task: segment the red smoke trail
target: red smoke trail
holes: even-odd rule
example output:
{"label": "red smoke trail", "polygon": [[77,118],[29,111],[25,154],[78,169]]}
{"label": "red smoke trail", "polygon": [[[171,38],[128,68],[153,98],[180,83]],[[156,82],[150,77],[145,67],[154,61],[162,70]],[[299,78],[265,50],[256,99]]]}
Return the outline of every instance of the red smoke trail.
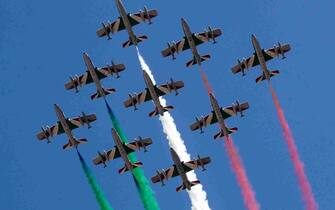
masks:
{"label": "red smoke trail", "polygon": [[[246,206],[248,210],[256,210],[260,209],[260,207],[257,201],[256,202],[255,194],[249,181],[245,171],[244,167],[237,151],[233,143],[232,139],[228,136],[229,137],[225,137],[226,142],[224,144],[226,148],[231,164],[233,170],[236,176],[236,178],[241,189],[245,205]],[[205,73],[201,67],[199,65],[199,71],[201,75],[201,77],[207,90],[208,94],[212,94],[213,92],[212,88],[207,78]]]}
{"label": "red smoke trail", "polygon": [[289,150],[290,156],[294,166],[296,175],[298,179],[300,189],[301,189],[303,195],[303,199],[307,210],[317,210],[318,206],[314,198],[310,184],[308,180],[304,171],[304,165],[302,161],[300,160],[299,155],[293,136],[286,120],[282,109],[279,103],[279,101],[274,90],[270,84],[270,89],[277,111],[280,123],[283,129],[285,139]]}
{"label": "red smoke trail", "polygon": [[205,73],[201,67],[200,65],[199,67],[199,71],[201,75],[201,77],[204,83],[208,93],[209,94],[213,93],[212,87],[211,86],[209,82]]}
{"label": "red smoke trail", "polygon": [[233,141],[230,137],[225,137],[225,144],[224,144],[231,162],[231,165],[233,170],[235,174],[239,185],[242,191],[243,199],[244,199],[244,203],[247,209],[252,210],[256,210],[260,209],[260,207],[255,197],[255,194],[249,181],[247,176],[242,162],[239,156],[238,152],[235,148]]}

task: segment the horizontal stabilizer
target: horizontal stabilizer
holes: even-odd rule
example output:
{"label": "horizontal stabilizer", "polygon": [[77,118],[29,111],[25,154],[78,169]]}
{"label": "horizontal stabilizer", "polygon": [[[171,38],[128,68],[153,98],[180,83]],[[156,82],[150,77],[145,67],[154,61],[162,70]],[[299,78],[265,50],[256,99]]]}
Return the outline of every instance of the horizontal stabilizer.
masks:
{"label": "horizontal stabilizer", "polygon": [[[129,169],[126,165],[118,170],[119,174],[122,174],[130,170]],[[134,162],[136,163],[132,163],[133,168],[141,167],[143,164],[142,162]]]}
{"label": "horizontal stabilizer", "polygon": [[[279,74],[281,72],[277,70],[274,70],[270,72],[270,78]],[[263,73],[263,75],[258,77],[257,79],[256,77],[256,83],[258,83],[266,79],[266,77],[264,75]]]}
{"label": "horizontal stabilizer", "polygon": [[77,145],[82,144],[87,142],[87,139],[83,138],[81,139],[76,139],[78,140],[74,139],[75,145],[73,145],[69,140],[69,143],[68,143],[64,145],[63,144],[63,149],[67,149],[73,147],[77,147]]}
{"label": "horizontal stabilizer", "polygon": [[103,88],[103,90],[104,94],[102,96],[99,92],[99,91],[92,95],[91,98],[93,100],[97,99],[98,98],[103,97],[112,93],[116,92],[116,89],[112,88]]}
{"label": "horizontal stabilizer", "polygon": [[[225,133],[222,129],[221,131],[214,135],[214,139],[217,139],[219,136],[220,138],[225,136]],[[230,134],[235,132],[239,129],[236,127],[232,127],[234,128],[227,128],[227,134]]]}
{"label": "horizontal stabilizer", "polygon": [[[139,35],[141,36],[136,37],[137,43],[135,44],[136,46],[138,42],[139,43],[148,39],[148,37],[144,35]],[[134,45],[134,44],[130,38],[129,40],[128,40],[122,44],[123,48],[126,48],[130,46]]]}
{"label": "horizontal stabilizer", "polygon": [[[176,190],[178,192],[182,191],[183,190],[187,189],[187,187],[183,182],[183,184],[177,187]],[[201,183],[200,182],[199,180],[194,180],[196,181],[189,182],[189,188],[194,186]]]}
{"label": "horizontal stabilizer", "polygon": [[[198,63],[197,62],[197,61],[195,57],[193,57],[193,59],[187,62],[186,65],[188,67],[192,66]],[[210,59],[212,57],[208,54],[206,55],[200,56],[200,63],[204,61],[206,61]]]}
{"label": "horizontal stabilizer", "polygon": [[174,107],[169,105],[164,107],[163,108],[163,109],[161,113],[159,112],[157,108],[155,108],[155,110],[149,113],[150,118],[151,117],[159,115],[157,114],[163,115],[164,112],[169,111],[173,109],[174,109]]}

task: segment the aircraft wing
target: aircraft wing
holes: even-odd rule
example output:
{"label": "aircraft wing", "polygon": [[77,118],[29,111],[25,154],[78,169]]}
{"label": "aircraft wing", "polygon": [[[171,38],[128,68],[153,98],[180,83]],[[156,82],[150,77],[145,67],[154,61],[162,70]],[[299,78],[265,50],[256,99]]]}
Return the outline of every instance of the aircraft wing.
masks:
{"label": "aircraft wing", "polygon": [[115,145],[114,148],[106,152],[102,157],[99,154],[93,161],[93,162],[96,166],[97,165],[104,163],[105,161],[109,161],[120,157],[121,156],[119,151]]}
{"label": "aircraft wing", "polygon": [[222,34],[222,31],[220,29],[216,28],[217,29],[214,29],[210,31],[206,31],[201,33],[195,34],[193,34],[193,38],[195,42],[195,45],[197,45],[201,44],[205,42],[207,42],[214,39]]}
{"label": "aircraft wing", "polygon": [[103,27],[97,30],[96,32],[99,37],[102,37],[108,35],[110,33],[114,34],[115,33],[117,32],[125,29],[125,25],[121,17],[118,17],[117,20],[112,23],[103,24]]}
{"label": "aircraft wing", "polygon": [[177,82],[172,81],[172,82],[161,85],[155,86],[156,94],[157,92],[158,96],[162,96],[170,93],[175,90],[173,89],[175,88],[177,90],[183,88],[184,86],[184,85],[183,81],[175,81]]}
{"label": "aircraft wing", "polygon": [[152,144],[152,140],[151,138],[147,138],[145,139],[135,140],[135,141],[125,144],[125,149],[127,153],[128,154],[135,151],[140,150],[141,147],[145,148],[147,146]]}
{"label": "aircraft wing", "polygon": [[71,119],[69,118],[68,117],[67,122],[71,130],[72,130],[79,127],[84,125],[84,123],[89,123],[93,122],[97,119],[95,114],[88,114],[90,115],[86,115]]}
{"label": "aircraft wing", "polygon": [[[92,114],[89,115],[81,116],[73,119],[69,118],[66,119],[66,122],[71,130],[72,130],[84,125],[84,123],[88,123],[92,122],[96,120],[96,115]],[[61,134],[65,132],[63,127],[60,122],[59,120],[57,123],[49,128],[46,128],[46,132],[43,132],[43,131],[37,134],[37,138],[40,140],[46,139],[46,138],[55,136]]]}
{"label": "aircraft wing", "polygon": [[190,47],[185,37],[184,38],[176,43],[169,44],[168,48],[164,49],[161,53],[163,57],[166,57],[171,55],[175,53],[179,53],[185,50],[190,49]]}
{"label": "aircraft wing", "polygon": [[167,180],[173,177],[175,177],[179,175],[179,174],[175,165],[173,165],[173,166],[165,170],[163,170],[157,174],[158,175],[152,177],[151,179],[153,183],[156,183],[161,181],[162,180]]}
{"label": "aircraft wing", "polygon": [[136,25],[142,22],[145,22],[146,20],[150,21],[152,17],[153,18],[156,17],[158,14],[157,10],[149,10],[147,13],[147,14],[143,11],[137,12],[139,13],[129,14],[128,17],[130,21],[131,26]]}
{"label": "aircraft wing", "polygon": [[250,69],[250,68],[260,64],[257,56],[255,52],[252,56],[246,59],[242,59],[244,60],[242,61],[238,64],[233,67],[232,67],[231,71],[235,74],[240,72],[245,69]]}
{"label": "aircraft wing", "polygon": [[113,73],[117,74],[117,73],[125,70],[125,65],[123,64],[116,64],[112,65],[108,65],[104,67],[100,68],[97,70],[97,74],[99,78],[100,79],[101,79],[113,74]]}
{"label": "aircraft wing", "polygon": [[49,127],[51,128],[46,129],[47,132],[43,132],[43,131],[37,134],[37,138],[40,140],[43,140],[47,138],[55,136],[61,134],[65,132],[60,122],[58,121],[56,124],[56,125]]}
{"label": "aircraft wing", "polygon": [[127,108],[131,106],[133,106],[139,104],[140,104],[147,101],[152,100],[151,94],[150,93],[148,89],[147,88],[142,92],[140,93],[135,95],[128,99],[129,100],[124,101],[124,106]]}
{"label": "aircraft wing", "polygon": [[276,46],[272,48],[268,49],[263,52],[264,56],[264,57],[266,61],[271,59],[275,57],[278,57],[281,53],[281,52],[285,53],[289,51],[291,50],[289,49],[291,49],[289,44],[283,44],[285,45]]}
{"label": "aircraft wing", "polygon": [[191,171],[199,167],[199,166],[209,164],[211,161],[210,157],[204,157],[206,158],[201,158],[189,161],[185,163],[182,163],[183,165],[184,170],[187,172]]}
{"label": "aircraft wing", "polygon": [[[202,128],[200,127],[206,127],[209,125],[216,123],[218,120],[216,115],[214,111],[213,110],[210,114],[203,117],[202,117],[192,124],[191,123],[190,127],[192,131]],[[232,105],[234,106],[220,108],[221,113],[223,117],[223,119],[226,119],[232,116],[234,116],[239,112],[243,111],[249,108],[249,104],[246,102],[241,104],[240,103],[240,108],[237,107],[237,105]]]}

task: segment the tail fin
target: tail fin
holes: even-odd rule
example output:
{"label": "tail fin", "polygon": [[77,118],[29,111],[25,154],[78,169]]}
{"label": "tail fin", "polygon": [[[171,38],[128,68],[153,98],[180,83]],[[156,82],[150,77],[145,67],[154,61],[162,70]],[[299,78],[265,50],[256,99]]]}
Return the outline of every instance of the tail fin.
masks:
{"label": "tail fin", "polygon": [[[266,79],[265,75],[264,74],[256,78],[256,83],[258,83]],[[270,72],[270,78],[279,74],[281,72],[278,70],[274,70]]]}
{"label": "tail fin", "polygon": [[[200,182],[199,180],[198,180],[193,181],[188,183],[189,187],[189,191],[191,188],[192,187],[196,185],[201,183]],[[184,183],[183,184],[177,187],[176,190],[178,192],[179,192],[188,188]]]}
{"label": "tail fin", "polygon": [[[130,46],[134,45],[134,44],[130,38],[129,40],[128,40],[122,44],[123,48],[126,48]],[[144,35],[139,35],[141,36],[136,37],[137,43],[144,41],[148,39],[148,37]]]}
{"label": "tail fin", "polygon": [[[125,166],[121,168],[118,170],[119,174],[122,174],[130,170],[129,169],[125,164]],[[144,163],[137,161],[139,162],[132,163],[133,168],[141,167],[143,164]]]}
{"label": "tail fin", "polygon": [[[225,136],[225,132],[221,129],[218,133],[214,135],[214,139],[217,139],[219,137],[224,137]],[[234,128],[227,128],[227,133],[230,134],[235,132],[239,129],[236,127],[232,127]]]}
{"label": "tail fin", "polygon": [[163,112],[161,113],[159,113],[157,108],[155,108],[155,110],[149,113],[150,118],[151,117],[156,116],[159,114],[163,115],[164,112],[174,109],[174,107],[169,105],[164,107],[163,108]]}
{"label": "tail fin", "polygon": [[[186,65],[188,67],[192,66],[198,63],[197,62],[197,61],[195,57],[193,57],[193,59],[187,62]],[[200,56],[200,62],[206,61],[210,59],[212,57],[208,54],[206,55]]]}
{"label": "tail fin", "polygon": [[[104,95],[108,95],[115,92],[116,90],[113,88],[103,88],[104,94]],[[103,97],[98,91],[96,93],[91,96],[92,101],[93,100],[98,98]]]}
{"label": "tail fin", "polygon": [[87,142],[87,139],[83,138],[79,139],[74,139],[75,143],[75,145],[74,145],[69,141],[67,144],[63,145],[63,149],[67,149],[72,147],[76,147],[77,145],[82,144]]}

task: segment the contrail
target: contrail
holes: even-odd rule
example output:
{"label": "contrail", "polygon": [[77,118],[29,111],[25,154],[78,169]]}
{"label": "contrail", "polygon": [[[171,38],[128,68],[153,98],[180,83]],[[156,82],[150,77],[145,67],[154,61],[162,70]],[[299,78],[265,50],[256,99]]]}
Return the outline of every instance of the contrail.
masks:
{"label": "contrail", "polygon": [[285,117],[284,113],[279,103],[279,101],[274,90],[271,85],[270,83],[269,85],[270,91],[276,108],[279,120],[283,130],[285,139],[287,144],[291,159],[293,163],[296,175],[298,179],[300,189],[302,193],[303,200],[305,204],[307,210],[316,210],[318,209],[318,205],[315,200],[314,196],[312,192],[311,186],[306,175],[304,171],[304,165],[302,161],[300,160],[298,151],[292,133],[286,120]]}
{"label": "contrail", "polygon": [[[163,131],[166,135],[170,147],[174,149],[182,161],[190,161],[190,155],[187,151],[186,147],[180,133],[177,129],[176,125],[173,118],[169,112],[165,112],[164,115],[159,117],[159,121],[160,120],[163,127]],[[187,190],[189,196],[192,204],[192,210],[211,210],[208,204],[207,195],[203,188],[201,184],[193,186],[190,191]],[[142,69],[147,72],[151,79],[154,84],[156,84],[155,80],[149,67],[144,60],[140,53],[138,48],[136,47],[138,56]],[[191,180],[189,181],[197,180],[196,174],[192,171],[187,173],[187,177]],[[166,106],[166,100],[162,97],[160,97],[160,101],[163,107]]]}
{"label": "contrail", "polygon": [[[245,206],[250,210],[256,210],[260,209],[260,206],[257,201],[251,184],[247,176],[246,171],[244,167],[241,159],[236,148],[235,147],[232,139],[230,136],[226,137],[225,136],[225,140],[224,144],[228,154],[231,163],[232,169],[235,174],[237,181],[242,192],[242,194],[244,201]],[[210,84],[204,71],[203,70],[199,64],[199,71],[204,84],[207,91],[208,95],[213,93],[213,90]]]}
{"label": "contrail", "polygon": [[[158,210],[160,209],[158,203],[156,199],[153,191],[150,186],[149,182],[145,176],[143,170],[139,167],[134,169],[133,174],[133,178],[140,196],[142,202],[146,210]],[[114,128],[115,128],[123,142],[127,143],[127,138],[125,134],[122,130],[119,122],[117,118],[109,105],[105,99],[105,101],[106,107]],[[129,158],[132,163],[137,162],[137,159],[135,153],[132,153],[128,155]]]}
{"label": "contrail", "polygon": [[77,149],[77,153],[82,167],[87,178],[92,189],[99,204],[101,210],[113,210],[109,203],[105,197],[94,176],[92,172],[81,155]]}

